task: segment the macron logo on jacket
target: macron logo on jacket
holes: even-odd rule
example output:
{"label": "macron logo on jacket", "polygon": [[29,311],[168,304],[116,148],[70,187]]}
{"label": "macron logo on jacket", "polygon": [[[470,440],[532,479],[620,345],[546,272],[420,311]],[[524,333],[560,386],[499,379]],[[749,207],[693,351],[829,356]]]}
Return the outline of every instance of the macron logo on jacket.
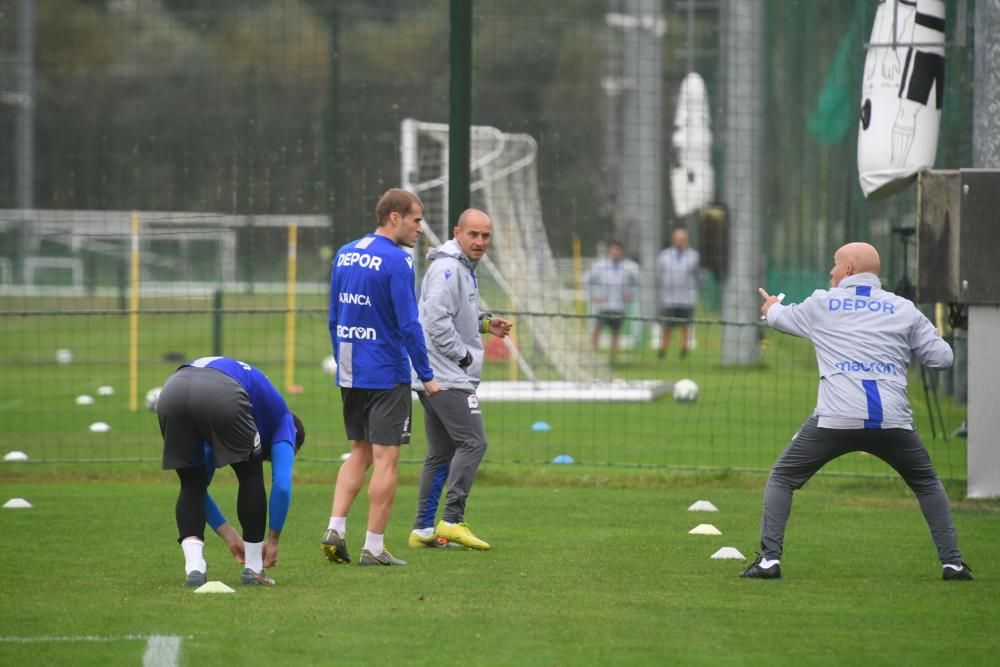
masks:
{"label": "macron logo on jacket", "polygon": [[767,312],[767,322],[779,331],[809,339],[815,348],[820,381],[815,415],[820,418],[819,427],[844,428],[911,428],[912,418],[907,389],[907,372],[912,355],[927,368],[945,368],[953,363],[952,349],[938,334],[933,325],[910,301],[882,288],[875,274],[863,273],[845,277],[838,286],[827,290],[817,290],[800,304],[774,304]]}

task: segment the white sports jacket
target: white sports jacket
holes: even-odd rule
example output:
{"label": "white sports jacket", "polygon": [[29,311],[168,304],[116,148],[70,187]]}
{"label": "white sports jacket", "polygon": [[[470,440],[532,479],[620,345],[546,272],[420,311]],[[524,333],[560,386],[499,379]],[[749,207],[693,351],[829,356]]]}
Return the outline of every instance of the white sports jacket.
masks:
{"label": "white sports jacket", "polygon": [[928,319],[908,300],[882,289],[878,277],[868,272],[845,277],[837,288],[817,290],[800,304],[784,305],[776,303],[767,311],[768,324],[779,331],[809,339],[815,348],[820,377],[815,415],[821,428],[912,428],[912,416],[907,393],[907,372],[912,353],[925,367],[946,368],[953,364],[953,352]]}

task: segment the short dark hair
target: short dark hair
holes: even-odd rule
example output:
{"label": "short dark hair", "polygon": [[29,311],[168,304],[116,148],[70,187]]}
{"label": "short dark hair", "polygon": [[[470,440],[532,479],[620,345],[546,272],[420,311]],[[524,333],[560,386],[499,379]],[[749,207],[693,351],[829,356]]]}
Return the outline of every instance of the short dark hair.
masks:
{"label": "short dark hair", "polygon": [[388,223],[390,215],[394,213],[405,216],[414,204],[419,205],[422,209],[422,202],[418,196],[408,191],[398,188],[392,188],[384,193],[380,198],[376,206],[375,213],[378,227],[381,227]]}
{"label": "short dark hair", "polygon": [[624,250],[624,246],[622,242],[616,239],[613,239],[608,242],[608,246],[609,250],[612,247],[617,247]]}
{"label": "short dark hair", "polygon": [[304,444],[305,438],[305,431],[301,419],[296,414],[292,413],[292,416],[295,427],[296,433],[294,446],[295,446],[296,455]]}

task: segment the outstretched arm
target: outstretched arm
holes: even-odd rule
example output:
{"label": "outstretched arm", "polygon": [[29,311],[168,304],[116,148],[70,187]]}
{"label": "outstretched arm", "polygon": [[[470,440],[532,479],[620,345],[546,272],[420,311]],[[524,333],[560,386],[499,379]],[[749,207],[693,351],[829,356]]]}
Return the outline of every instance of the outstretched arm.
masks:
{"label": "outstretched arm", "polygon": [[[245,559],[244,547],[242,538],[228,522],[211,495],[206,491],[205,507],[207,523],[226,544],[235,559],[242,563]],[[210,484],[215,471],[212,447],[207,443],[203,443],[204,462],[207,472],[208,480]]]}
{"label": "outstretched arm", "polygon": [[279,537],[284,525],[290,505],[292,492],[292,475],[295,453],[294,447],[290,442],[280,441],[272,446],[271,454],[272,468],[272,481],[269,505],[269,535],[264,547],[264,567],[272,567],[277,563],[279,548]]}

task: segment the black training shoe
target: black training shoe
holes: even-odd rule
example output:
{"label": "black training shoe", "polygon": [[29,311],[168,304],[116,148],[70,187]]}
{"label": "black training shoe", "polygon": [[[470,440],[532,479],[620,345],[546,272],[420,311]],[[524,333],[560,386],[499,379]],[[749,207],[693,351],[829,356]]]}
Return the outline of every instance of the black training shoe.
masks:
{"label": "black training shoe", "polygon": [[336,530],[328,529],[323,535],[321,542],[322,551],[327,560],[333,563],[342,564],[351,563],[351,558],[347,549],[346,540]]}
{"label": "black training shoe", "polygon": [[960,562],[961,569],[956,570],[951,567],[945,566],[943,568],[943,580],[950,581],[970,581],[974,579],[971,572],[971,569],[968,564],[963,561]]}
{"label": "black training shoe", "polygon": [[745,578],[776,579],[781,578],[780,564],[776,563],[767,568],[762,567],[761,563],[764,558],[763,555],[758,554],[754,561],[739,576]]}

